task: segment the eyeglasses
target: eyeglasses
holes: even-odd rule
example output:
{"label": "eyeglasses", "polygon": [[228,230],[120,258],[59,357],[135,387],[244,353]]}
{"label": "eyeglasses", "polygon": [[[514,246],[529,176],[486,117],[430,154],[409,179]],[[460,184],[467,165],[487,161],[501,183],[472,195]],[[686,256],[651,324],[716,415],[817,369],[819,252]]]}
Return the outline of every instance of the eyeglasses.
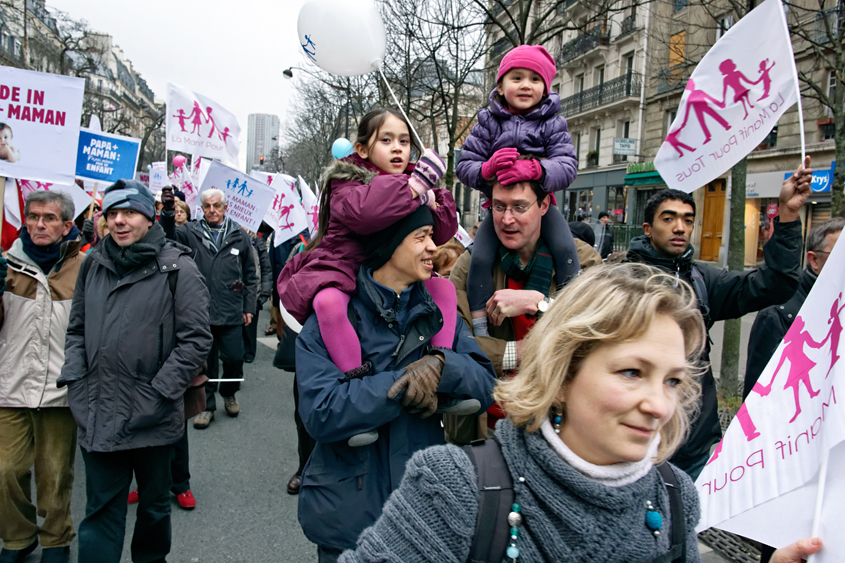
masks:
{"label": "eyeglasses", "polygon": [[212,208],[218,211],[219,211],[223,210],[224,206],[224,204],[219,202],[214,204],[204,203],[202,205],[202,209],[204,210],[208,210]]}
{"label": "eyeglasses", "polygon": [[498,215],[503,215],[509,210],[516,216],[520,216],[526,213],[538,200],[536,200],[528,205],[519,205],[510,207],[500,204],[493,204],[492,207],[493,212]]}

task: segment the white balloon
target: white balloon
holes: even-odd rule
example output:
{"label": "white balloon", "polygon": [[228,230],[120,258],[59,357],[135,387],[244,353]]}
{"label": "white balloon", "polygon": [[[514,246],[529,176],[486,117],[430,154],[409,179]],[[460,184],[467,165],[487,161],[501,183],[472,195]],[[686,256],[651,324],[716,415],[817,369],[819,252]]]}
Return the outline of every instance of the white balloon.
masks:
{"label": "white balloon", "polygon": [[384,57],[386,45],[386,34],[382,19],[372,0],[309,0],[303,6],[299,14],[298,25],[298,32],[300,43],[308,59],[329,73],[345,76],[354,76],[368,73],[377,69]]}

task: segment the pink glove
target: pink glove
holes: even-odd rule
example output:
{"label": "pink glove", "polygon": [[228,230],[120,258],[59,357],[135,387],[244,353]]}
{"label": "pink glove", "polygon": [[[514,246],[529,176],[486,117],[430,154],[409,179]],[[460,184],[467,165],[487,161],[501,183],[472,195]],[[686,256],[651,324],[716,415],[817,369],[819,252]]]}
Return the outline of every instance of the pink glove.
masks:
{"label": "pink glove", "polygon": [[416,164],[414,169],[410,176],[409,181],[410,186],[418,196],[423,196],[427,191],[435,186],[446,172],[446,165],[436,152],[430,149],[426,149]]}
{"label": "pink glove", "polygon": [[498,171],[511,166],[516,160],[519,155],[518,149],[511,147],[507,147],[498,150],[491,156],[489,160],[482,165],[481,171],[484,179],[489,181],[496,177]]}
{"label": "pink glove", "polygon": [[542,168],[539,160],[517,160],[511,166],[499,171],[498,176],[499,182],[504,186],[510,185],[521,181],[538,180],[542,177]]}

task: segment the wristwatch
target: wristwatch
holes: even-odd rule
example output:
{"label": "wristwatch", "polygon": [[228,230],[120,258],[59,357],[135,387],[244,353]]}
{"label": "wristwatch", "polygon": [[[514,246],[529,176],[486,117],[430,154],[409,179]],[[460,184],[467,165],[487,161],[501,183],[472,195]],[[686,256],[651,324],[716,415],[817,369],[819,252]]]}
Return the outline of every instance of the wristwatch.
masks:
{"label": "wristwatch", "polygon": [[543,313],[547,312],[554,300],[548,297],[544,297],[544,299],[538,303],[537,307],[539,313]]}

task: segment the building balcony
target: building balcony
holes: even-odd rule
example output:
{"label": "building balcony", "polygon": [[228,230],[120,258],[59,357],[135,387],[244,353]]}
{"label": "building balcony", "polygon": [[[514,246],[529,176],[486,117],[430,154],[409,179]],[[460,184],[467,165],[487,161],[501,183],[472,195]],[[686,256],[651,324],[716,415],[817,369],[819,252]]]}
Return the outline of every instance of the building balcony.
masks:
{"label": "building balcony", "polygon": [[114,101],[119,101],[121,98],[120,94],[114,89],[107,85],[99,84],[90,78],[85,78],[85,92],[111,97]]}
{"label": "building balcony", "polygon": [[660,69],[657,74],[657,94],[663,94],[675,90],[684,88],[689,77],[689,70],[682,64]]}
{"label": "building balcony", "polygon": [[845,22],[845,5],[840,5],[816,13],[814,25],[814,40],[819,43],[827,43],[831,38],[835,39],[842,36],[843,29]]}
{"label": "building balcony", "polygon": [[639,97],[642,90],[642,75],[638,73],[630,73],[605,82],[600,85],[585,90],[579,93],[561,100],[561,113],[567,117],[630,97]]}
{"label": "building balcony", "polygon": [[558,65],[562,66],[584,55],[598,47],[609,45],[610,35],[609,28],[601,26],[597,26],[583,33],[576,38],[568,42],[562,46],[558,58]]}
{"label": "building balcony", "polygon": [[617,38],[617,39],[631,33],[637,29],[636,24],[636,14],[632,14],[624,19],[621,24],[621,30]]}

